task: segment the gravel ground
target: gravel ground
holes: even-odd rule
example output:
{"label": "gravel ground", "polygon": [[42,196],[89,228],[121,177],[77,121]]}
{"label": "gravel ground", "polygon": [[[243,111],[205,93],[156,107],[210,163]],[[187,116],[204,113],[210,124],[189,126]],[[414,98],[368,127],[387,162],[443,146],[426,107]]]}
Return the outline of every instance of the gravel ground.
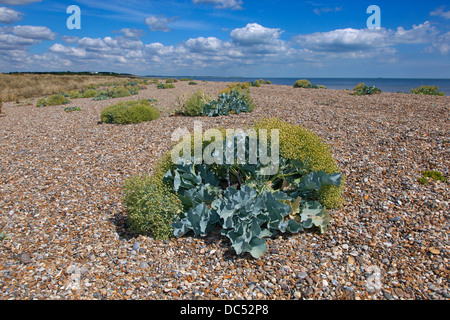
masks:
{"label": "gravel ground", "polygon": [[258,108],[252,113],[226,117],[201,119],[204,129],[219,125],[231,128],[245,127],[260,117],[275,116],[300,124],[317,133],[330,145],[334,156],[347,179],[344,208],[333,211],[329,229],[325,235],[309,232],[268,240],[269,252],[260,260],[235,255],[227,239],[217,231],[202,240],[191,237],[161,241],[128,233],[121,188],[126,177],[149,171],[159,156],[170,149],[172,132],[178,127],[193,128],[193,118],[169,117],[176,108],[178,96],[201,88],[216,95],[227,83],[201,83],[193,87],[179,81],[173,90],[158,90],[152,85],[133,98],[156,98],[163,117],[152,122],[123,126],[98,124],[100,109],[125,98],[95,102],[90,99],[73,100],[71,105],[82,107],[82,112],[65,113],[62,106],[39,108],[6,103],[2,109],[6,116],[0,118],[0,228],[8,237],[0,242],[0,299],[406,299],[449,300],[449,183],[431,182],[424,186],[417,182],[422,170],[437,170],[448,177],[450,165],[450,98],[385,93],[374,96],[351,96],[347,91],[294,89],[286,86],[267,85],[251,89]]}

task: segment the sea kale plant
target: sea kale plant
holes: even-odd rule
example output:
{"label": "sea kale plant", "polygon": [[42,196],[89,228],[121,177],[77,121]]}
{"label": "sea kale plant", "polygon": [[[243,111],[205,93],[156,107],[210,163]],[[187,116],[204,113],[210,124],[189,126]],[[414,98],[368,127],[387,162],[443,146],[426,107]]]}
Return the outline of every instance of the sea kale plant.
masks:
{"label": "sea kale plant", "polygon": [[[143,221],[154,221],[164,207],[164,217],[174,217],[171,226],[174,237],[181,237],[191,233],[197,237],[205,237],[216,228],[221,228],[221,234],[228,238],[236,254],[248,253],[255,258],[261,258],[268,250],[266,239],[280,233],[296,233],[309,229],[316,228],[322,233],[326,231],[330,218],[328,210],[339,207],[342,203],[342,195],[344,180],[328,148],[318,136],[299,126],[292,125],[277,119],[258,121],[248,132],[236,131],[231,135],[225,134],[225,130],[221,130],[222,136],[227,138],[215,143],[211,141],[202,142],[203,157],[207,154],[214,158],[216,162],[199,161],[195,156],[179,158],[175,163],[171,160],[170,154],[165,156],[156,167],[153,179],[167,188],[169,194],[177,199],[174,213],[167,212],[167,208],[157,203],[145,202],[154,197],[144,190],[153,192],[149,186],[137,190],[128,188],[126,193],[127,207],[131,208],[130,224],[134,230],[142,229],[142,225],[147,226]],[[278,139],[272,140],[273,129],[279,130],[279,161],[276,170],[265,170],[273,164],[265,164],[261,161],[251,162],[251,132],[258,132],[259,154],[264,150],[269,151],[269,156],[273,156],[273,145]],[[270,132],[270,136],[263,140],[260,132]],[[227,155],[234,155],[233,161],[226,161]],[[143,202],[148,203],[140,210],[136,210]],[[137,176],[130,181],[142,181]],[[225,155],[218,150],[227,150]],[[143,228],[149,233],[155,231]],[[167,234],[168,226],[164,228]]]}
{"label": "sea kale plant", "polygon": [[237,114],[249,112],[253,110],[254,106],[248,101],[247,97],[248,93],[237,91],[232,90],[228,93],[220,93],[218,100],[214,100],[208,103],[203,106],[202,116],[214,117],[233,114]]}
{"label": "sea kale plant", "polygon": [[364,84],[365,83],[359,83],[353,90],[352,95],[358,95],[360,96],[365,95],[369,95],[378,94],[382,92],[381,89],[379,89],[374,86],[370,87]]}

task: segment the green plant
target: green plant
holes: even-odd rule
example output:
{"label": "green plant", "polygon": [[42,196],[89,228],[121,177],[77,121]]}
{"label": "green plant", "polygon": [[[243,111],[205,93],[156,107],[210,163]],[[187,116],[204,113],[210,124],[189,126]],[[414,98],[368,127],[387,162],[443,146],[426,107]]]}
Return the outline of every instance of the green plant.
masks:
{"label": "green plant", "polygon": [[87,89],[89,90],[82,91],[81,94],[81,98],[92,98],[97,96],[98,94],[98,92],[94,89]]}
{"label": "green plant", "polygon": [[187,84],[192,85],[197,85],[197,82],[191,81]]}
{"label": "green plant", "polygon": [[201,115],[213,117],[224,115],[237,114],[244,112],[251,112],[255,106],[248,102],[247,95],[248,94],[241,91],[237,91],[231,90],[230,93],[223,93],[219,95],[219,99],[210,102],[204,105]]}
{"label": "green plant", "polygon": [[[276,118],[260,120],[253,125],[254,130],[267,130],[270,139],[270,134],[271,130],[279,130],[279,137],[280,157],[292,161],[300,161],[305,168],[307,172],[317,172],[322,171],[331,174],[337,173],[340,171],[335,161],[328,145],[324,143],[318,135],[308,130],[301,126],[297,126]],[[345,183],[345,177],[343,177],[343,182],[340,187],[332,186],[323,186],[318,192],[319,200],[327,209],[334,209],[343,205],[343,192]]]}
{"label": "green plant", "polygon": [[42,98],[37,101],[36,106],[39,107],[51,106],[68,104],[71,102],[66,98],[67,97],[63,94],[56,94],[51,96],[47,98]]}
{"label": "green plant", "polygon": [[[138,225],[149,225],[143,217],[153,216],[146,212],[161,212],[165,202],[161,200],[149,203],[150,199],[160,199],[159,195],[153,195],[154,189],[160,186],[165,186],[164,194],[171,197],[175,195],[178,202],[172,199],[172,204],[177,206],[170,209],[172,219],[173,235],[179,237],[191,232],[196,236],[205,236],[216,227],[220,227],[222,234],[228,238],[237,254],[248,252],[257,259],[267,252],[266,239],[278,233],[295,233],[315,227],[325,233],[330,217],[324,203],[323,190],[333,188],[342,191],[343,179],[329,151],[319,137],[301,127],[292,125],[277,119],[259,121],[251,129],[257,130],[264,129],[270,132],[272,128],[280,130],[280,142],[287,138],[285,144],[280,145],[280,156],[279,171],[267,177],[261,169],[267,166],[260,163],[248,164],[222,162],[210,164],[196,163],[192,157],[191,161],[182,160],[173,164],[170,151],[158,163],[150,178],[137,178],[129,186],[127,194],[130,214]],[[245,138],[246,134],[235,132],[231,139]],[[245,139],[246,160],[249,155],[249,140]],[[212,142],[204,141],[202,146],[204,153]],[[152,228],[143,229],[132,227],[143,234]],[[165,232],[169,219],[164,219]],[[234,155],[239,150],[235,143]],[[228,141],[224,140],[224,149]],[[227,131],[221,130],[223,136]]]}
{"label": "green plant", "polygon": [[413,89],[411,87],[411,92],[414,94],[428,95],[445,96],[445,93],[443,92],[439,92],[439,87],[437,86],[420,86],[420,87]]}
{"label": "green plant", "polygon": [[132,95],[130,91],[126,88],[122,86],[118,86],[120,87],[115,87],[110,90],[108,94],[111,98],[114,98],[127,97]]}
{"label": "green plant", "polygon": [[174,83],[176,81],[172,78],[167,78],[165,81],[166,84]]}
{"label": "green plant", "polygon": [[359,83],[353,90],[352,95],[369,95],[378,94],[382,92],[382,91],[374,86],[370,87],[367,86],[363,83]]}
{"label": "green plant", "polygon": [[166,186],[160,180],[144,175],[131,178],[126,181],[124,185],[124,192],[125,194],[124,201],[127,208],[130,227],[133,232],[140,234],[146,234],[150,233],[158,240],[165,240],[172,236],[173,232],[172,223],[181,211],[181,204],[176,195]]}
{"label": "green plant", "polygon": [[446,182],[447,180],[440,172],[436,171],[422,171],[422,177],[418,180],[419,182],[420,183],[424,185],[428,183],[430,177],[433,181],[437,181]]}
{"label": "green plant", "polygon": [[181,113],[187,116],[199,116],[203,114],[203,111],[206,104],[210,103],[213,99],[213,97],[209,95],[204,93],[203,90],[197,90],[191,97],[187,99],[183,106],[183,109]]}
{"label": "green plant", "polygon": [[136,101],[120,102],[115,105],[107,107],[101,111],[101,121],[105,123],[124,124],[137,123],[154,120],[160,117],[160,112],[153,106],[150,103],[147,99],[141,99],[143,100]]}
{"label": "green plant", "polygon": [[175,88],[175,85],[173,83],[169,83],[163,84],[164,83],[160,83],[157,85],[157,89],[170,89]]}
{"label": "green plant", "polygon": [[[268,250],[264,238],[269,237],[279,232],[284,233],[296,233],[304,229],[318,227],[323,234],[326,230],[329,219],[329,214],[322,204],[318,201],[318,191],[325,186],[340,187],[342,175],[338,173],[330,174],[323,172],[313,172],[307,173],[306,167],[299,161],[289,161],[283,160],[279,172],[272,176],[267,177],[260,174],[261,164],[253,165],[217,165],[213,166],[191,163],[180,163],[168,171],[163,181],[173,188],[183,205],[184,211],[173,224],[175,236],[180,237],[191,231],[197,236],[205,236],[218,224],[222,229],[222,234],[229,238],[237,254],[248,251],[255,259],[260,257]],[[235,181],[230,180],[230,173],[236,177]],[[220,186],[228,186],[224,191]]]}
{"label": "green plant", "polygon": [[306,80],[307,79],[303,79],[301,80],[297,80],[294,85],[293,87],[296,88],[300,88],[317,89],[326,89],[326,87],[322,85],[319,85],[311,84],[310,81]]}
{"label": "green plant", "polygon": [[7,232],[3,231],[0,233],[0,241],[2,241],[10,239],[10,237],[5,233]]}
{"label": "green plant", "polygon": [[78,90],[73,90],[69,92],[69,98],[71,99],[75,99],[80,98],[80,91]]}
{"label": "green plant", "polygon": [[297,80],[294,85],[294,88],[308,88],[311,84],[311,82],[305,79],[301,79],[303,80]]}
{"label": "green plant", "polygon": [[63,110],[66,112],[82,111],[80,110],[82,109],[76,106],[71,106],[73,107],[68,107]]}

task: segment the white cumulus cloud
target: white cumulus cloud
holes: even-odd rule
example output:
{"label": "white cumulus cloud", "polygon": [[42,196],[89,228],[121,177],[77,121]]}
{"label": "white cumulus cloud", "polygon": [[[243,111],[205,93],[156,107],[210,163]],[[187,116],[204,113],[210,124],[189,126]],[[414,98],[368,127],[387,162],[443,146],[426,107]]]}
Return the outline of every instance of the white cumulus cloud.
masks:
{"label": "white cumulus cloud", "polygon": [[15,10],[4,7],[0,7],[0,23],[9,24],[15,23],[16,22],[22,19],[22,16],[23,14]]}

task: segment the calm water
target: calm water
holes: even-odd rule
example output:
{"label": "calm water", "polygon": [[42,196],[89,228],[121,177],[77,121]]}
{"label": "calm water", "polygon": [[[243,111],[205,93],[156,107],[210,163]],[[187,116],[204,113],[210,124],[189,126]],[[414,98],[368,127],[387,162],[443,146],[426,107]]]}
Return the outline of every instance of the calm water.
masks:
{"label": "calm water", "polygon": [[[365,78],[307,78],[311,83],[325,86],[329,89],[336,89],[340,90],[347,89],[353,89],[358,84],[362,82],[369,86],[375,85],[378,89],[379,88],[384,92],[406,92],[411,93],[410,88],[416,88],[422,85],[431,85],[439,87],[439,91],[444,92],[448,97],[450,94],[450,79],[393,79],[375,78],[371,79]],[[185,78],[192,78],[196,80],[216,81],[223,82],[244,82],[257,80],[258,78],[223,77],[188,77]],[[292,86],[299,78],[264,78],[264,80],[270,80],[272,84],[281,85],[287,85]],[[180,79],[184,77],[176,77]]]}

